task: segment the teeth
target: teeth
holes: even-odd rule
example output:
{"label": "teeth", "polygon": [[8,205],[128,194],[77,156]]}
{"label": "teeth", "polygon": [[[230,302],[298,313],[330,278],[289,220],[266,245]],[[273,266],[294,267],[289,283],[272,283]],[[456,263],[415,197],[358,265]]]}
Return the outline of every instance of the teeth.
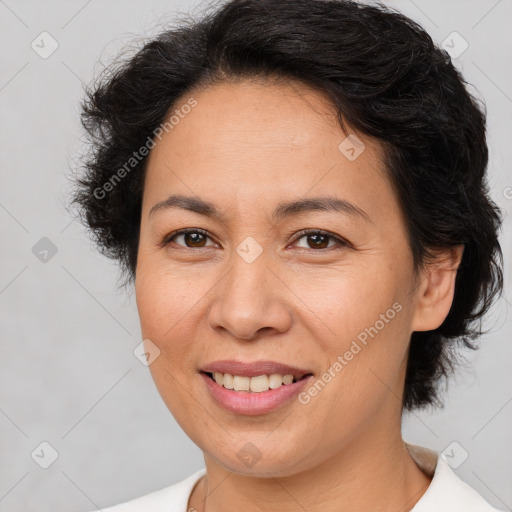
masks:
{"label": "teeth", "polygon": [[214,372],[213,377],[216,383],[228,389],[238,391],[264,392],[270,389],[276,389],[282,386],[291,384],[294,380],[294,376],[290,374],[284,375],[277,374],[261,375],[253,377],[239,376],[228,374],[223,374],[219,372]]}
{"label": "teeth", "polygon": [[269,385],[270,389],[275,389],[280,387],[283,383],[283,379],[281,375],[277,374],[271,374],[269,377]]}
{"label": "teeth", "polygon": [[[220,385],[222,385],[227,389],[233,389],[234,385],[233,383],[234,379],[232,375],[228,374],[224,374],[223,379],[223,383]],[[221,375],[223,374],[218,374]]]}
{"label": "teeth", "polygon": [[292,383],[293,381],[293,376],[291,375],[284,375],[282,381],[283,379],[283,384],[287,385]]}
{"label": "teeth", "polygon": [[233,376],[233,389],[236,391],[249,391],[250,387],[250,380],[252,380],[248,377],[240,376]]}
{"label": "teeth", "polygon": [[268,375],[259,375],[261,376],[252,377],[250,380],[250,391],[254,392],[258,392],[267,391],[269,388],[269,380],[267,376]]}

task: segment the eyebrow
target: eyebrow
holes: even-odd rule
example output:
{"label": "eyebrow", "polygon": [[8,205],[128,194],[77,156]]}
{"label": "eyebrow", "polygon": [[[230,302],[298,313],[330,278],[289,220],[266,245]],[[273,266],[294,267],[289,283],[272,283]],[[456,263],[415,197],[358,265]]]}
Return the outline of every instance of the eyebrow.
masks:
{"label": "eyebrow", "polygon": [[[372,222],[367,213],[355,205],[346,200],[328,196],[326,197],[316,197],[281,203],[276,207],[271,217],[272,221],[276,222],[287,217],[311,211],[321,211],[342,213],[361,218],[367,221]],[[151,209],[148,215],[150,216],[155,212],[172,208],[179,208],[200,214],[209,217],[215,217],[223,221],[224,216],[220,210],[212,203],[199,198],[180,195],[171,195],[166,199],[154,205]]]}

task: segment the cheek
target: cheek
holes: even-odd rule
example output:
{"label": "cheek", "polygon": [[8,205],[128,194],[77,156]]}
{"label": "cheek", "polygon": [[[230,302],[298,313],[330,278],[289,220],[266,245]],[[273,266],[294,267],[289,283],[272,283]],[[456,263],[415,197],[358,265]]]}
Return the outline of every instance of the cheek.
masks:
{"label": "cheek", "polygon": [[175,419],[186,432],[190,432],[191,424],[204,422],[199,413],[200,409],[187,391],[191,375],[195,372],[194,359],[197,355],[191,348],[191,328],[198,320],[200,302],[197,301],[204,295],[204,291],[197,281],[186,283],[178,273],[163,272],[158,265],[150,264],[148,259],[141,258],[137,268],[135,287],[137,305],[143,339],[150,339],[160,350],[159,356],[149,365],[151,376],[162,399]]}
{"label": "cheek", "polygon": [[[406,279],[385,265],[368,263],[359,272],[354,268],[316,276],[297,276],[294,282],[294,288],[307,304],[302,308],[305,313],[307,309],[318,313],[318,318],[308,313],[311,320],[310,329],[315,335],[312,351],[327,357],[322,370],[335,375],[332,379],[326,374],[325,380],[332,380],[334,385],[327,386],[332,392],[332,399],[357,408],[364,399],[368,405],[381,393],[388,393],[387,386],[398,389],[408,344],[409,308],[406,302]],[[349,396],[345,391],[350,388]]]}
{"label": "cheek", "polygon": [[174,266],[162,261],[157,255],[147,257],[141,256],[138,262],[135,286],[138,310],[144,335],[151,335],[164,341],[167,334],[171,335],[183,323],[189,322],[191,316],[196,315],[195,310],[200,308],[202,299],[204,299],[210,286],[207,279],[208,273],[200,271],[192,266]]}
{"label": "cheek", "polygon": [[[395,312],[392,307],[395,302],[400,302],[402,284],[401,279],[379,262],[372,262],[367,260],[364,265],[335,269],[322,269],[310,272],[296,273],[291,285],[301,300],[297,305],[308,317],[316,318],[317,324],[325,333],[325,338],[319,337],[317,341],[324,341],[330,346],[342,345],[379,321],[378,327],[382,326],[379,318],[390,309],[389,316],[394,324]],[[390,320],[387,316],[384,320]],[[322,332],[317,330],[318,335]]]}

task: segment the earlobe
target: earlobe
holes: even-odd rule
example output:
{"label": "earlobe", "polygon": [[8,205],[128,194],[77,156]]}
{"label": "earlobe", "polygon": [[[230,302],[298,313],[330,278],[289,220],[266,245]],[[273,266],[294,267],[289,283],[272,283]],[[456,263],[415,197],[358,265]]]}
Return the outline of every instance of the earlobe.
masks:
{"label": "earlobe", "polygon": [[437,257],[424,270],[420,281],[416,291],[416,304],[412,324],[412,331],[427,331],[436,329],[442,324],[449,312],[453,301],[457,271],[461,263],[464,249],[464,245],[459,245],[439,252]]}

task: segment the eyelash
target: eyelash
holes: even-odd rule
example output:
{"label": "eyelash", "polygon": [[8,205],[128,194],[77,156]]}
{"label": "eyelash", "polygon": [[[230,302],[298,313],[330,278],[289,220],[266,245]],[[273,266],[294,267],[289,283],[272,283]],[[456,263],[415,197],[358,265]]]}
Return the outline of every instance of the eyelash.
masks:
{"label": "eyelash", "polygon": [[[342,238],[327,231],[316,229],[305,229],[297,233],[295,238],[292,243],[293,243],[308,235],[320,235],[325,236],[337,242],[339,247],[351,247],[350,243]],[[168,246],[174,238],[180,235],[190,233],[198,233],[208,238],[211,238],[208,232],[199,228],[189,228],[176,231],[166,236],[162,242],[162,247]],[[328,248],[316,249],[310,248],[309,250],[318,252],[319,251],[324,251],[329,249],[333,249],[333,247],[326,247]],[[198,247],[198,248],[183,246],[178,246],[186,249],[193,250],[206,248],[208,247]]]}

